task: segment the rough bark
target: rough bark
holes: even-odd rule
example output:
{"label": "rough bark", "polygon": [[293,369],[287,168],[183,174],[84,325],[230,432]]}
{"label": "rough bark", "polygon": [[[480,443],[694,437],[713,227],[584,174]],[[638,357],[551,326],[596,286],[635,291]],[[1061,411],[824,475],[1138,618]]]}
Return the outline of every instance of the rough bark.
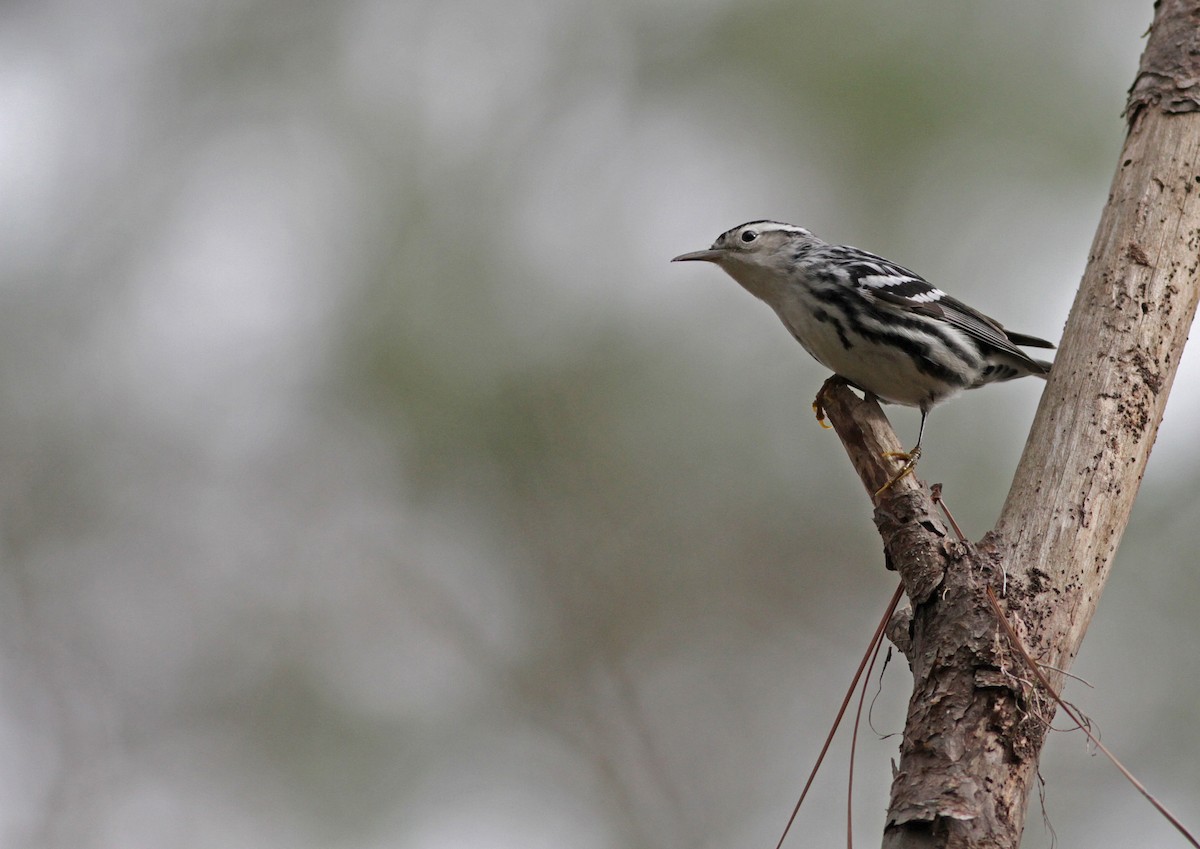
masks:
{"label": "rough bark", "polygon": [[[1068,670],[1095,610],[1134,502],[1200,294],[1200,0],[1161,0],[1127,108],[1128,137],[1059,351],[1008,499],[995,530],[973,545],[950,540],[920,482],[906,478],[873,499],[889,565],[899,571],[914,607],[900,643],[914,673],[913,691],[883,838],[883,847],[1018,847],[1031,786],[1054,703],[1035,685],[1000,631],[983,589],[993,585],[1030,654],[1058,670]],[[868,491],[873,493],[895,470],[897,462],[878,456],[899,446],[876,403],[861,400],[842,385],[824,392],[824,405]],[[1060,688],[1063,676],[1055,671],[1049,679]]]}
{"label": "rough bark", "polygon": [[[915,683],[895,774],[884,842],[885,847],[1016,847],[1020,840],[1028,775],[1017,767],[1025,762],[1034,766],[1053,708],[1028,687],[1029,676],[1003,641],[984,589],[990,584],[999,591],[1008,583],[1008,603],[1024,595],[1013,579],[1002,574],[1003,558],[992,534],[977,544],[959,542],[948,533],[926,488],[914,477],[905,477],[875,497],[875,522],[882,536],[887,563],[901,574],[913,610],[894,620],[889,635],[909,661]],[[842,439],[868,492],[874,493],[898,468],[897,461],[880,456],[899,445],[877,403],[860,399],[842,384],[823,393],[827,415]]]}

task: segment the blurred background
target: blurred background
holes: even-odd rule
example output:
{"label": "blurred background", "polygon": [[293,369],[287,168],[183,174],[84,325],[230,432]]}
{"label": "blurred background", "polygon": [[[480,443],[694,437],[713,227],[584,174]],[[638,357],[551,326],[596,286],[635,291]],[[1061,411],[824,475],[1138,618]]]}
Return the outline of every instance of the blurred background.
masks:
{"label": "blurred background", "polygon": [[[816,426],[809,405],[824,376],[766,309],[713,267],[667,263],[749,218],[776,217],[892,257],[1021,332],[1059,338],[1124,137],[1120,114],[1151,17],[1151,2],[716,0],[295,0],[11,0],[0,7],[0,463],[0,845],[18,847],[581,847],[773,847],[896,578],[884,571],[869,504],[834,435]],[[1200,823],[1200,660],[1195,653],[1198,366],[1185,360],[1122,552],[1075,671],[1095,686],[1067,690],[1129,766],[1194,828]],[[931,417],[921,476],[939,482],[966,533],[978,539],[997,516],[1038,400],[1039,383],[1022,381],[970,394]],[[1042,769],[1048,819],[1063,846],[1180,845],[1172,831],[1077,734],[1053,734]],[[858,765],[855,825],[862,846],[878,842],[910,680],[902,659],[884,673]],[[845,743],[838,744],[793,832],[790,846],[837,845],[844,828]],[[1035,799],[1024,845],[1052,845]],[[916,412],[893,411],[902,442],[916,438]]]}

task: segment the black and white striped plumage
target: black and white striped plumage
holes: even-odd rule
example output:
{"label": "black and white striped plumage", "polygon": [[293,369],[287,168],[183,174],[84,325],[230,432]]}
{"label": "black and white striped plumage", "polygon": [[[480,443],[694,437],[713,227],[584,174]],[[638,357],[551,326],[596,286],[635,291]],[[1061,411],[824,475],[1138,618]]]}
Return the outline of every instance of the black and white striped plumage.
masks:
{"label": "black and white striped plumage", "polygon": [[964,390],[1028,375],[1046,377],[1052,364],[1029,357],[1018,346],[1054,348],[1051,342],[1005,330],[999,323],[942,292],[916,274],[881,257],[853,247],[828,244],[802,227],[771,221],[753,221],[724,232],[709,249],[681,255],[674,261],[695,260],[714,262],[751,293],[771,306],[795,338],[814,358],[853,385],[883,401],[920,408],[923,421],[931,408]]}

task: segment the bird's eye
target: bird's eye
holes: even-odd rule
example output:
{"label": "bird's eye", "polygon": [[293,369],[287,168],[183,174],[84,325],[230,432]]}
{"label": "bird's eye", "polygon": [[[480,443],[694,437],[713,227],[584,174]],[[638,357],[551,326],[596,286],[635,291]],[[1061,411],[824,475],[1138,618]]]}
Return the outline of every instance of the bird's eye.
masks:
{"label": "bird's eye", "polygon": [[758,232],[751,230],[742,231],[740,238],[745,243],[750,243],[754,241],[758,238]]}

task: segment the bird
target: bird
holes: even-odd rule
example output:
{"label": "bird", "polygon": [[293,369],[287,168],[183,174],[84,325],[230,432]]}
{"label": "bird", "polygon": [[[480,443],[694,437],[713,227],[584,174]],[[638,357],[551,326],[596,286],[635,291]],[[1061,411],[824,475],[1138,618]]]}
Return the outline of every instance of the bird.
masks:
{"label": "bird", "polygon": [[742,224],[721,234],[709,249],[676,255],[671,262],[698,261],[715,263],[745,289],[771,307],[799,344],[817,361],[847,383],[879,401],[918,408],[921,417],[916,447],[899,455],[908,463],[884,488],[911,471],[920,455],[926,420],[933,407],[969,389],[1031,375],[1045,379],[1053,363],[1031,357],[1018,346],[1053,349],[1053,342],[1007,330],[997,321],[954,298],[906,268],[867,251],[822,240],[806,228],[771,220],[758,220]]}

